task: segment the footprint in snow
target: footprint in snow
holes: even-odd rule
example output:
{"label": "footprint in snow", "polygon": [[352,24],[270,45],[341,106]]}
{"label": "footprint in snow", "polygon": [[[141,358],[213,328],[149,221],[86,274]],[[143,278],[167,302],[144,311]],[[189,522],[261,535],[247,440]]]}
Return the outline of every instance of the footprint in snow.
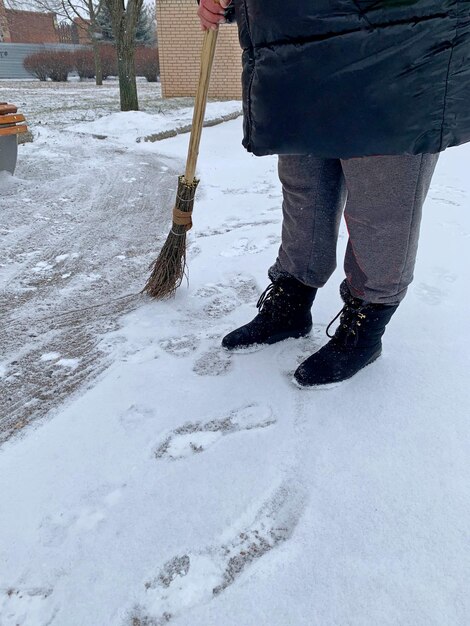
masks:
{"label": "footprint in snow", "polygon": [[221,285],[210,283],[208,283],[197,290],[194,295],[198,298],[206,298],[218,295],[220,293],[220,289]]}
{"label": "footprint in snow", "polygon": [[243,256],[247,254],[257,254],[276,244],[279,244],[280,240],[279,235],[270,234],[263,239],[255,241],[245,237],[238,240],[229,248],[221,252],[221,256],[230,258],[234,257]]}
{"label": "footprint in snow", "polygon": [[237,294],[242,303],[247,303],[256,302],[259,296],[259,288],[252,276],[236,275],[230,279],[230,284]]}
{"label": "footprint in snow", "polygon": [[119,421],[125,430],[131,431],[131,432],[139,428],[148,421],[155,420],[156,416],[155,410],[139,404],[131,404],[127,409],[120,414]]}
{"label": "footprint in snow", "polygon": [[232,355],[221,347],[213,347],[199,357],[195,362],[193,366],[193,372],[200,376],[218,376],[226,374],[230,368],[232,363]]}
{"label": "footprint in snow", "polygon": [[78,510],[59,510],[45,518],[41,523],[40,528],[42,539],[42,544],[46,546],[60,546],[65,542],[70,534],[74,535],[86,531],[91,531],[107,518],[111,510],[122,498],[124,486],[115,488],[110,491],[108,485],[98,494],[91,494],[89,498],[90,503],[85,504]]}
{"label": "footprint in snow", "polygon": [[258,287],[253,277],[249,275],[240,274],[236,274],[229,277],[225,283],[208,283],[199,288],[195,293],[194,296],[198,298],[204,299],[212,297],[219,297],[229,291],[234,292],[244,302],[249,302],[258,294]]}
{"label": "footprint in snow", "polygon": [[228,314],[241,304],[256,302],[259,295],[259,289],[253,277],[240,274],[236,274],[228,279],[226,284],[219,283],[215,284],[209,283],[203,286],[196,291],[194,297],[205,300],[210,298],[211,300],[203,306],[202,310],[205,315],[216,319]]}
{"label": "footprint in snow", "polygon": [[226,590],[256,562],[292,536],[304,509],[305,494],[303,489],[298,483],[287,480],[276,489],[260,507],[248,526],[241,525],[229,538],[217,544],[208,546],[203,550],[176,555],[162,566],[156,575],[145,583],[141,603],[133,609],[131,619],[141,620],[130,623],[134,625],[155,624],[162,625],[200,604],[205,603]]}
{"label": "footprint in snow", "polygon": [[198,246],[193,243],[189,244],[187,252],[188,260],[191,261],[201,254],[202,250],[200,246]]}
{"label": "footprint in snow", "polygon": [[440,267],[435,267],[432,271],[429,283],[422,282],[415,286],[414,290],[417,296],[425,303],[431,305],[439,305],[449,294],[450,285],[454,283],[458,278],[458,276],[444,268]]}
{"label": "footprint in snow", "polygon": [[155,452],[155,458],[160,459],[178,460],[202,452],[225,436],[240,432],[257,429],[266,428],[276,423],[270,407],[263,407],[256,404],[252,404],[233,411],[226,417],[205,422],[189,422],[172,431],[158,446]]}
{"label": "footprint in snow", "polygon": [[455,282],[459,276],[441,267],[436,267],[433,271],[435,278],[441,283],[446,283],[450,284]]}
{"label": "footprint in snow", "polygon": [[275,357],[280,369],[288,380],[293,376],[294,372],[298,365],[320,348],[322,344],[326,342],[327,338],[325,332],[325,327],[322,325],[315,325],[309,335],[296,339],[288,339],[278,344],[278,346],[275,352]]}
{"label": "footprint in snow", "polygon": [[22,624],[51,624],[58,609],[52,603],[52,599],[53,589],[46,587],[35,587],[25,588],[12,586],[8,587],[0,588],[0,617],[3,616],[7,622],[0,621],[1,624],[16,626]]}
{"label": "footprint in snow", "polygon": [[191,333],[163,339],[159,342],[159,347],[172,356],[184,358],[197,351],[202,340],[213,340],[217,342],[217,346],[212,346],[195,361],[192,369],[199,376],[218,376],[228,373],[232,363],[232,355],[221,348],[220,343],[221,337],[230,330],[231,325],[220,329],[212,326],[211,330],[207,330],[207,319],[218,320],[228,315],[241,305],[246,303],[255,304],[259,295],[259,289],[253,277],[240,274],[235,274],[227,279],[227,283],[208,283],[200,288],[191,296],[202,303],[193,312],[190,323],[194,324],[194,317],[204,320],[204,331],[198,335]]}
{"label": "footprint in snow", "polygon": [[426,304],[435,306],[440,304],[446,295],[442,290],[434,286],[425,283],[421,283],[416,286],[414,290],[418,298]]}
{"label": "footprint in snow", "polygon": [[[279,223],[281,219],[277,218],[272,219],[266,218],[257,220],[245,221],[239,220],[238,218],[234,218],[228,220],[219,227],[206,230],[203,232],[198,233],[198,238],[202,238],[224,234],[231,231],[247,227],[252,228],[258,226],[265,226]],[[278,205],[274,209],[279,210]]]}
{"label": "footprint in snow", "polygon": [[239,299],[235,295],[227,294],[214,297],[208,304],[204,306],[203,311],[208,318],[217,319],[226,316],[237,308],[240,303]]}
{"label": "footprint in snow", "polygon": [[164,351],[176,357],[185,357],[197,350],[199,343],[199,339],[193,334],[192,334],[169,338],[160,341],[159,345]]}

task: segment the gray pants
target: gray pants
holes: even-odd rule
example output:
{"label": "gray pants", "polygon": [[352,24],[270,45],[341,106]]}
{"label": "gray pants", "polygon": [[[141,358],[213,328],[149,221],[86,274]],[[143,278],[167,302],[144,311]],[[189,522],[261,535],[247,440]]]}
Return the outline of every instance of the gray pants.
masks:
{"label": "gray pants", "polygon": [[323,286],[336,268],[336,249],[339,225],[343,209],[349,234],[344,266],[351,294],[371,303],[397,304],[403,299],[412,280],[418,244],[422,208],[439,155],[433,153],[414,156],[377,156],[344,160],[319,158],[308,155],[283,155],[279,157],[279,175],[283,190],[283,216],[282,241],[277,260],[269,271],[271,281],[281,274],[290,274],[307,285],[318,288]]}

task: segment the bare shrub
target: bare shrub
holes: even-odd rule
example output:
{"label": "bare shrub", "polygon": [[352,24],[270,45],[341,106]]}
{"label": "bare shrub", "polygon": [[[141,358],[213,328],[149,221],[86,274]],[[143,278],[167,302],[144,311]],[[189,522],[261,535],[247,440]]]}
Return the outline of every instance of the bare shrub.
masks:
{"label": "bare shrub", "polygon": [[47,53],[42,52],[31,54],[25,57],[23,61],[23,65],[27,72],[35,76],[41,81],[46,81],[48,76],[48,60]]}
{"label": "bare shrub", "polygon": [[79,76],[80,80],[95,78],[95,65],[93,53],[92,49],[86,49],[84,48],[76,50],[72,53],[73,57],[73,65]]}
{"label": "bare shrub", "polygon": [[68,74],[73,70],[74,66],[72,53],[65,51],[51,51],[46,52],[48,60],[48,77],[55,82],[66,82],[68,78]]}
{"label": "bare shrub", "polygon": [[45,50],[45,51],[32,54],[27,56],[23,61],[23,65],[27,71],[43,81],[46,81],[49,77],[52,81],[59,82],[67,82],[69,71],[72,71],[74,66],[72,53],[65,51],[61,51]]}
{"label": "bare shrub", "polygon": [[156,82],[160,73],[158,48],[146,47],[141,46],[141,47],[136,48],[135,61],[136,71],[136,75],[141,76],[145,76],[148,82]]}
{"label": "bare shrub", "polygon": [[104,44],[100,46],[100,51],[102,67],[103,80],[111,76],[117,76],[118,72],[117,59],[117,53],[114,45],[110,44]]}

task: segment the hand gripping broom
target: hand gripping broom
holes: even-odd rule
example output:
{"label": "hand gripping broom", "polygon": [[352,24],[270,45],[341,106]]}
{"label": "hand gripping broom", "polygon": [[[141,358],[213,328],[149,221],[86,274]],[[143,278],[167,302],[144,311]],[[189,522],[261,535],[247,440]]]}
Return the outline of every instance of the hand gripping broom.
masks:
{"label": "hand gripping broom", "polygon": [[192,226],[192,213],[195,193],[199,182],[195,177],[196,164],[198,155],[206,105],[211,71],[217,41],[218,29],[206,31],[202,48],[200,74],[195,101],[191,132],[185,172],[184,176],[179,176],[175,204],[173,211],[173,224],[166,241],[158,257],[150,266],[151,274],[142,292],[158,299],[164,299],[173,296],[183,280],[186,268],[186,233]]}

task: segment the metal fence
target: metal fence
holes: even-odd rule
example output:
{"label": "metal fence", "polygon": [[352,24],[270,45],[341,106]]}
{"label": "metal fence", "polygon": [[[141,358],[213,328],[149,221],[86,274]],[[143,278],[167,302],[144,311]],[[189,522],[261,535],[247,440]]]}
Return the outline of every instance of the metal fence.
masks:
{"label": "metal fence", "polygon": [[23,66],[23,61],[25,57],[36,52],[40,52],[46,50],[66,50],[71,51],[85,47],[82,45],[60,44],[26,44],[0,43],[0,79],[18,79],[31,78],[31,74],[26,71]]}

